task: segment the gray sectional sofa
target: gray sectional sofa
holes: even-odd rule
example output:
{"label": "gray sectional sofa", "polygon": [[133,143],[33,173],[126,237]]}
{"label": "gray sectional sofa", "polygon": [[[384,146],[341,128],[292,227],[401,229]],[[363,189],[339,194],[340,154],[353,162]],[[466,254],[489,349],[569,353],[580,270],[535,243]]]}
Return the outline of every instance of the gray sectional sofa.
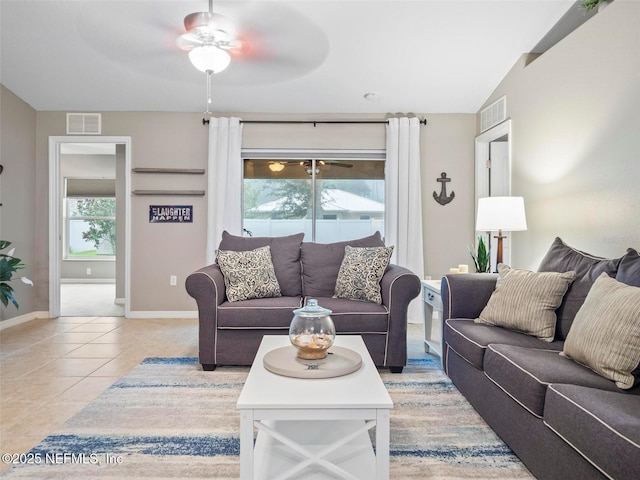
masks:
{"label": "gray sectional sofa", "polygon": [[[635,371],[635,387],[621,389],[615,382],[572,358],[559,353],[566,349],[569,335],[576,334],[570,330],[580,322],[573,322],[579,314],[584,319],[588,312],[578,313],[597,282],[609,282],[609,277],[621,282],[626,291],[636,295],[640,290],[627,289],[626,285],[640,287],[640,255],[631,248],[622,258],[604,259],[573,249],[557,238],[540,265],[539,272],[575,272],[575,277],[561,299],[561,304],[555,311],[557,318],[555,333],[550,341],[544,341],[533,335],[520,332],[516,329],[475,321],[485,310],[496,289],[497,274],[446,275],[441,282],[445,321],[443,359],[446,372],[456,386],[493,429],[518,456],[536,477],[544,479],[586,479],[595,478],[640,479],[640,404],[639,367]],[[632,335],[636,350],[627,350],[637,359],[637,343],[640,338],[640,308],[637,302],[628,317],[635,326]],[[519,300],[524,306],[527,295],[523,295]]]}
{"label": "gray sectional sofa", "polygon": [[303,241],[303,233],[282,237],[238,237],[225,232],[218,250],[231,251],[248,251],[269,245],[275,272],[282,296],[231,301],[226,297],[224,277],[218,264],[208,265],[189,275],[186,281],[186,290],[197,302],[199,318],[199,360],[205,370],[212,370],[221,365],[251,365],[264,334],[287,334],[294,310],[303,306],[307,298],[315,298],[321,306],[332,310],[332,318],[338,335],[361,334],[376,366],[388,367],[394,372],[401,372],[407,360],[407,305],[420,293],[420,279],[405,267],[389,264],[379,282],[382,304],[345,298],[334,298],[336,282],[347,245],[354,247],[383,247],[384,243],[379,233],[357,240],[324,244]]}

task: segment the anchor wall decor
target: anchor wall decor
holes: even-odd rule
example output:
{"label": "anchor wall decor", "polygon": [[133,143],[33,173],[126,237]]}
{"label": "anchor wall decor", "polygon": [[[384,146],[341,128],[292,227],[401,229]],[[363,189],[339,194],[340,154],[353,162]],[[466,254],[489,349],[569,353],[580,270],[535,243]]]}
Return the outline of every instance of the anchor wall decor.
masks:
{"label": "anchor wall decor", "polygon": [[440,176],[441,177],[436,180],[441,183],[441,191],[439,195],[434,191],[433,196],[436,202],[443,206],[451,202],[455,196],[455,192],[452,191],[450,196],[447,196],[446,189],[446,183],[452,181],[447,176],[446,172],[442,172]]}

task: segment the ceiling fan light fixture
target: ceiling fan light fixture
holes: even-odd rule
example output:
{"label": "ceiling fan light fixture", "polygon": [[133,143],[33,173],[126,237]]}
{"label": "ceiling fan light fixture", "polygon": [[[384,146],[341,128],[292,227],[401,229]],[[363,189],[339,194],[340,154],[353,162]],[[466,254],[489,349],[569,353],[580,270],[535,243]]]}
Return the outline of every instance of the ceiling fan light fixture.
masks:
{"label": "ceiling fan light fixture", "polygon": [[274,162],[269,164],[269,169],[274,172],[278,172],[282,171],[285,167],[285,165],[283,163],[279,162]]}
{"label": "ceiling fan light fixture", "polygon": [[209,72],[218,73],[223,71],[229,66],[231,58],[229,54],[225,51],[212,45],[203,45],[192,49],[189,53],[189,58],[194,67],[203,72]]}

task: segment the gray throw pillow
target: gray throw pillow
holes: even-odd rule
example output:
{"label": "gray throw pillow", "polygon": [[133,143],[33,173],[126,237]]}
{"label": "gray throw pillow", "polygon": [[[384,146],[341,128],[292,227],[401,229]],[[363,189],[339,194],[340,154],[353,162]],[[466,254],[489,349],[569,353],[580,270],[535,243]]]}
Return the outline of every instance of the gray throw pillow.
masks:
{"label": "gray throw pillow", "polygon": [[287,236],[273,237],[244,237],[232,235],[224,231],[218,249],[232,251],[247,251],[268,245],[271,249],[272,260],[276,276],[283,296],[300,296],[302,293],[302,283],[301,278],[302,272],[300,260],[300,249],[304,237],[304,233],[300,233]]}
{"label": "gray throw pillow", "polygon": [[574,318],[585,299],[591,287],[600,274],[604,272],[615,278],[621,258],[610,259],[599,257],[576,249],[569,246],[557,236],[543,259],[538,269],[539,272],[560,272],[575,271],[575,277],[556,313],[558,318],[556,332],[557,339],[565,340]]}
{"label": "gray throw pillow", "polygon": [[575,276],[575,272],[558,273],[554,272],[536,272],[511,269],[508,265],[498,264],[499,277],[496,283],[496,287],[487,304],[475,322],[498,326],[537,337],[547,342],[552,342],[555,336],[556,316],[555,311],[561,303],[564,295]]}
{"label": "gray throw pillow", "polygon": [[620,283],[603,272],[593,285],[575,318],[564,345],[562,355],[569,357],[591,369],[602,376],[614,381],[619,388],[626,389],[633,387],[636,381],[632,373],[638,369],[640,362],[640,288]]}
{"label": "gray throw pillow", "polygon": [[346,246],[344,258],[341,264],[337,278],[334,297],[366,301],[381,304],[382,300],[380,288],[380,281],[389,263],[394,247],[356,247]]}
{"label": "gray throw pillow", "polygon": [[332,297],[335,291],[336,281],[345,252],[345,246],[362,247],[385,247],[381,234],[377,232],[372,235],[358,239],[324,244],[311,242],[303,242],[301,249],[301,255],[303,286],[303,295],[313,297]]}
{"label": "gray throw pillow", "polygon": [[621,260],[615,278],[620,282],[633,286],[640,287],[640,255],[634,248],[628,248],[626,253]]}
{"label": "gray throw pillow", "polygon": [[279,297],[281,292],[275,273],[271,257],[270,247],[266,246],[249,251],[238,252],[217,250],[217,260],[224,278],[226,290],[226,297],[231,302],[256,298]]}

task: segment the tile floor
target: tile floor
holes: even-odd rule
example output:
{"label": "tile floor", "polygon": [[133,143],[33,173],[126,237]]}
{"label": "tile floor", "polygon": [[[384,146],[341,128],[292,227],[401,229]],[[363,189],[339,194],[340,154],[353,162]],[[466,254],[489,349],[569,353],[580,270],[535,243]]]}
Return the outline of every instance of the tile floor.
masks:
{"label": "tile floor", "polygon": [[114,302],[116,295],[116,287],[115,283],[62,283],[60,286],[60,312],[61,316],[75,317],[124,316],[124,305],[115,304]]}
{"label": "tile floor", "polygon": [[[79,411],[113,383],[148,356],[170,357],[198,355],[198,334],[197,319],[127,319],[120,317],[61,317],[57,319],[38,319],[0,331],[0,453],[25,453],[48,435],[59,429],[65,421]],[[408,339],[409,357],[414,358],[426,355],[422,346],[422,325],[410,324]],[[8,466],[0,464],[0,472]]]}

